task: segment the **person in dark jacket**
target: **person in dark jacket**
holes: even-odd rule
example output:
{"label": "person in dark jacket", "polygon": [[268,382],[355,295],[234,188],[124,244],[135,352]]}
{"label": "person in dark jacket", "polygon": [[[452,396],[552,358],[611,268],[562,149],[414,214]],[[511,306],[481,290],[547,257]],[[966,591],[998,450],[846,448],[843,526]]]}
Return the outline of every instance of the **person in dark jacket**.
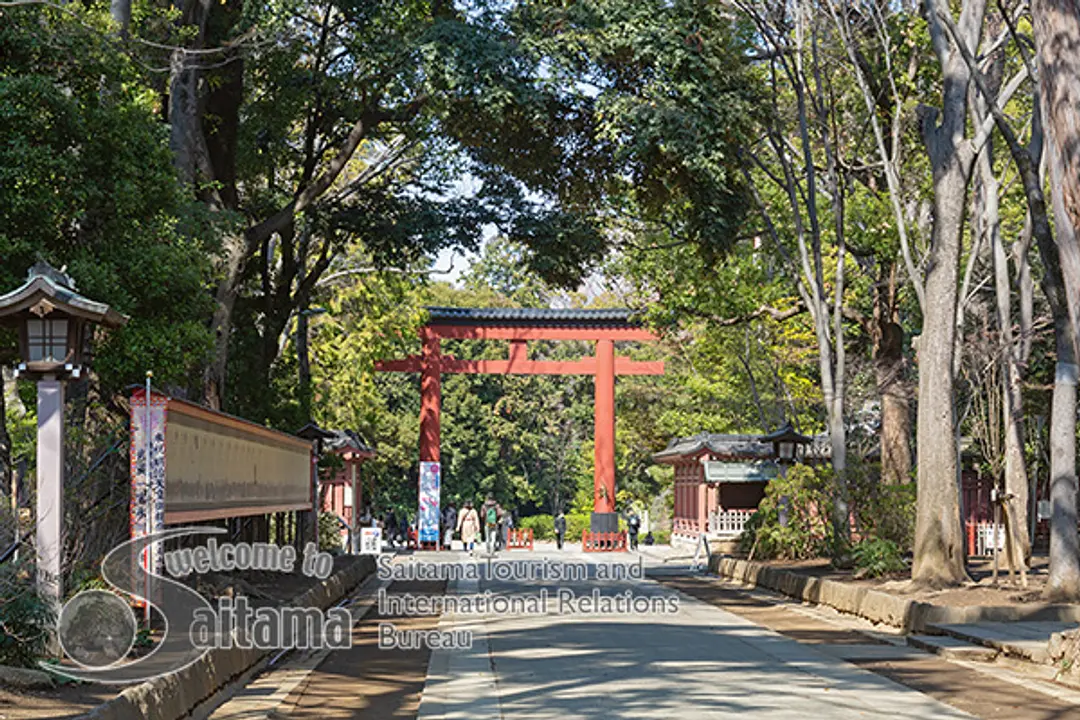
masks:
{"label": "person in dark jacket", "polygon": [[557,545],[560,550],[563,548],[564,539],[566,531],[566,520],[564,515],[561,511],[554,520],[554,527]]}
{"label": "person in dark jacket", "polygon": [[635,551],[638,547],[638,537],[641,523],[639,517],[634,510],[631,510],[627,520],[630,549]]}
{"label": "person in dark jacket", "polygon": [[392,549],[395,547],[395,540],[398,530],[398,522],[392,510],[386,513],[383,523],[384,533],[384,538]]}

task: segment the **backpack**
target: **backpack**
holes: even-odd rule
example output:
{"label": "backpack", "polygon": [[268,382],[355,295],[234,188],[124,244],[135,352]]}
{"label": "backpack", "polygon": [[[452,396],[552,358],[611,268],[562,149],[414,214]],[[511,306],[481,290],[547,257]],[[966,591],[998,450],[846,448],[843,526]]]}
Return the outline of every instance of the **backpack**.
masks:
{"label": "backpack", "polygon": [[488,525],[497,525],[497,512],[494,506],[488,508],[486,515],[486,521]]}

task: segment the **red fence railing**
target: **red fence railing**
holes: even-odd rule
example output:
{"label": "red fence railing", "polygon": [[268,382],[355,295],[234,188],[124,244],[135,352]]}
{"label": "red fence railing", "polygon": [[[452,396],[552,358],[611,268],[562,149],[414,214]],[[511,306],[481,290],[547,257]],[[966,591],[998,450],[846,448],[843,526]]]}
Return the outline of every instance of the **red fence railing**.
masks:
{"label": "red fence railing", "polygon": [[673,522],[673,536],[678,537],[690,538],[695,540],[700,533],[697,520],[684,518],[675,518]]}
{"label": "red fence railing", "polygon": [[627,551],[627,534],[624,532],[593,533],[585,530],[582,535],[582,552],[623,552]]}

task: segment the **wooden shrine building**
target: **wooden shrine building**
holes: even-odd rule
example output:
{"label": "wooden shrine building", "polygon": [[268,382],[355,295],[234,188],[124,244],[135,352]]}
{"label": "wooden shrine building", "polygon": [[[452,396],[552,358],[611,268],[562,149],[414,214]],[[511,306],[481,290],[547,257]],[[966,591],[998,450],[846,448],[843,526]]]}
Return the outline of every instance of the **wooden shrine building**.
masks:
{"label": "wooden shrine building", "polygon": [[672,539],[696,541],[702,532],[709,537],[730,539],[738,536],[764,496],[767,483],[779,474],[781,465],[802,459],[813,438],[796,433],[790,423],[776,431],[764,436],[737,434],[715,434],[703,433],[690,437],[673,439],[664,450],[653,455],[654,462],[674,466],[674,509]]}

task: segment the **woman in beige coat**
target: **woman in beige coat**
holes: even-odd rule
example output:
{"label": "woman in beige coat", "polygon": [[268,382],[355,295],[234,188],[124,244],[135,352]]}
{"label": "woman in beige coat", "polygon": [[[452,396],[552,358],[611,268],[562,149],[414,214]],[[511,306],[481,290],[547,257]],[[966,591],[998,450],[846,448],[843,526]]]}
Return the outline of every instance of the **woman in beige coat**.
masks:
{"label": "woman in beige coat", "polygon": [[480,524],[479,517],[471,501],[467,501],[459,518],[457,530],[462,540],[465,549],[472,554],[474,550],[475,541],[480,529]]}

